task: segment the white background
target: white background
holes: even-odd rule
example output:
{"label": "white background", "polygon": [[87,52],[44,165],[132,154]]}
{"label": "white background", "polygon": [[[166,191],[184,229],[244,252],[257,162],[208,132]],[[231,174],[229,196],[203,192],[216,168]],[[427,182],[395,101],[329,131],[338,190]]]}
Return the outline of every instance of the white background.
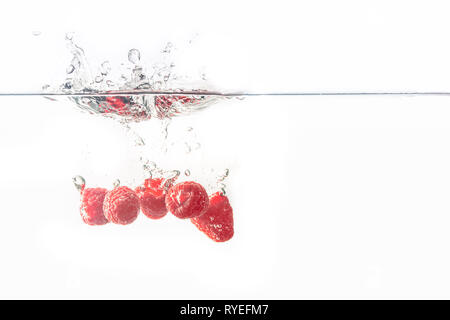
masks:
{"label": "white background", "polygon": [[[154,299],[195,298],[274,298],[449,298],[450,188],[450,99],[446,97],[359,97],[254,98],[218,104],[193,116],[173,121],[175,130],[191,123],[203,146],[198,161],[177,159],[196,173],[203,167],[228,167],[232,170],[227,189],[235,212],[235,237],[227,243],[215,244],[188,223],[169,216],[156,222],[141,216],[133,225],[93,228],[82,224],[78,213],[79,199],[71,183],[71,176],[82,173],[94,184],[107,186],[116,175],[130,182],[139,171],[138,156],[131,140],[115,122],[83,114],[70,104],[33,98],[0,98],[2,112],[0,130],[0,205],[0,298],[150,298]],[[198,33],[199,53],[186,58],[185,65],[204,65],[214,86],[226,90],[275,91],[346,91],[449,90],[450,48],[448,40],[450,6],[444,1],[180,1],[140,2],[80,1],[68,3],[60,1],[14,2],[3,5],[0,23],[0,92],[38,90],[43,84],[60,80],[71,57],[64,49],[64,32],[74,31],[93,66],[103,60],[122,61],[130,48],[137,47],[150,62],[168,40],[178,44]],[[37,29],[43,33],[39,37],[31,36]]]}

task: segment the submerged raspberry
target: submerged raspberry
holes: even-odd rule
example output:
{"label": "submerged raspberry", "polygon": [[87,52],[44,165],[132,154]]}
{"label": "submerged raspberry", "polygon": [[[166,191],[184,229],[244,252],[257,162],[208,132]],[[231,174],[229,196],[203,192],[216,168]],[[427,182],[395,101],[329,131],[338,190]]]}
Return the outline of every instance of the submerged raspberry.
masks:
{"label": "submerged raspberry", "polygon": [[117,96],[109,96],[105,98],[105,99],[109,106],[117,111],[124,110],[125,106],[130,103],[130,99],[126,97]]}
{"label": "submerged raspberry", "polygon": [[175,111],[179,108],[174,108],[173,104],[176,103],[181,106],[189,104],[194,104],[202,100],[194,97],[182,96],[172,95],[174,96],[164,95],[159,96],[155,96],[155,110],[157,117],[162,119],[171,116],[179,111]]}
{"label": "submerged raspberry", "polygon": [[211,239],[217,242],[222,242],[227,241],[233,237],[234,233],[233,211],[231,206],[227,197],[218,192],[210,196],[208,210],[202,216],[191,219],[192,223],[201,231],[207,235]]}
{"label": "submerged raspberry", "polygon": [[108,190],[101,188],[86,188],[82,190],[81,197],[81,203],[80,212],[83,220],[86,224],[91,225],[103,225],[109,222],[104,216],[103,205],[104,199]]}
{"label": "submerged raspberry", "polygon": [[139,213],[140,206],[139,199],[135,192],[131,189],[125,186],[120,186],[122,187],[117,187],[107,193],[105,197],[104,202],[103,208],[106,219],[113,223],[117,224],[126,225],[132,223],[137,217]]}
{"label": "submerged raspberry", "polygon": [[193,181],[188,181],[186,182],[178,183],[170,188],[166,196],[166,206],[168,210],[178,218],[184,219],[196,217],[201,215],[208,209],[209,201],[207,193],[203,186]]}
{"label": "submerged raspberry", "polygon": [[165,204],[165,196],[166,196],[163,184],[164,179],[160,178],[155,179],[147,179],[143,185],[136,188],[136,193],[140,200],[141,211],[148,217],[152,219],[159,219],[165,216],[168,211]]}

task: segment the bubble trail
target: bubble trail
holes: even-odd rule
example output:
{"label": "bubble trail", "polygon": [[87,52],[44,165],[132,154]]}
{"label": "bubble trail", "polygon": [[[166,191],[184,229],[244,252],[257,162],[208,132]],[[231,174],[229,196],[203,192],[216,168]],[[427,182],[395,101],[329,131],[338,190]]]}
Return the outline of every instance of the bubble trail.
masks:
{"label": "bubble trail", "polygon": [[79,192],[83,191],[84,187],[85,189],[86,182],[84,178],[82,176],[78,175],[74,177],[73,176],[72,180],[76,188]]}

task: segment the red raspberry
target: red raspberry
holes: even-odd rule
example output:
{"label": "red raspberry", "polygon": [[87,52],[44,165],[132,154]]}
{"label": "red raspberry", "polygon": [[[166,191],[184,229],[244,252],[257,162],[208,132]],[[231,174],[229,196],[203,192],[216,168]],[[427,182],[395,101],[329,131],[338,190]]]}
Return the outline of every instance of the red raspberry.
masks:
{"label": "red raspberry", "polygon": [[105,109],[105,112],[111,112],[113,109],[117,114],[122,115],[129,115],[130,113],[127,107],[130,101],[128,97],[116,96],[110,96],[105,99],[107,103],[109,108]]}
{"label": "red raspberry", "polygon": [[177,217],[183,219],[196,217],[201,215],[207,210],[209,203],[207,192],[201,185],[195,182],[189,181],[185,182],[179,183],[171,187],[168,192],[165,200],[167,209]]}
{"label": "red raspberry", "polygon": [[126,225],[132,223],[137,217],[139,212],[140,206],[139,199],[135,192],[129,188],[125,186],[121,186],[115,188],[107,193],[105,197],[104,202],[103,208],[105,217],[111,222],[117,224]]}
{"label": "red raspberry", "polygon": [[155,96],[155,107],[157,115],[159,118],[163,118],[167,116],[167,115],[171,115],[172,112],[178,113],[180,111],[172,110],[172,106],[175,102],[181,104],[181,105],[198,103],[197,102],[201,100],[193,97],[181,96],[176,96],[162,95],[160,96]]}
{"label": "red raspberry", "polygon": [[234,234],[233,219],[233,211],[231,206],[227,197],[218,192],[209,197],[209,207],[206,213],[198,217],[191,219],[192,223],[201,231],[205,233],[208,237],[217,242],[224,242],[232,238]]}
{"label": "red raspberry", "polygon": [[108,190],[101,188],[87,188],[82,190],[81,197],[81,203],[80,212],[83,220],[86,224],[91,225],[105,225],[109,221],[105,218],[103,210],[103,204],[105,196]]}
{"label": "red raspberry", "polygon": [[171,107],[171,105],[175,102],[180,102],[181,104],[192,103],[193,103],[199,100],[198,99],[192,98],[185,96],[155,96],[155,104],[157,108],[162,108],[166,109]]}
{"label": "red raspberry", "polygon": [[152,219],[159,219],[163,217],[167,214],[167,209],[165,203],[165,193],[164,186],[162,185],[164,178],[158,178],[156,179],[146,179],[144,185],[137,187],[135,191],[138,196],[140,200],[141,211],[148,217]]}

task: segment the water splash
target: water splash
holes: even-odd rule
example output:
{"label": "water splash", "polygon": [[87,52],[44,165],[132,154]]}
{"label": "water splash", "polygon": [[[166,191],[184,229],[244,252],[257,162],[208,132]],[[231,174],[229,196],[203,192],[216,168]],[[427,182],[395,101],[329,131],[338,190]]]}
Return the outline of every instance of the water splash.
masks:
{"label": "water splash", "polygon": [[[71,96],[67,98],[75,103],[79,108],[92,114],[98,114],[128,122],[139,122],[154,118],[159,119],[168,119],[200,110],[218,101],[221,97],[200,94],[207,91],[208,84],[203,79],[200,84],[179,83],[181,76],[174,71],[175,65],[171,57],[171,53],[174,47],[172,43],[167,43],[161,54],[161,61],[156,62],[149,68],[145,68],[141,60],[141,53],[135,48],[128,50],[128,62],[120,65],[120,76],[117,80],[109,76],[113,68],[108,61],[104,61],[98,68],[98,73],[93,73],[83,49],[74,42],[74,33],[67,33],[65,38],[67,47],[72,54],[72,58],[66,69],[66,78],[55,90],[50,87],[43,91],[47,93],[84,94],[82,96]],[[151,95],[140,92],[144,90],[174,92],[178,95]],[[111,95],[111,89],[118,93],[127,92],[131,94],[117,96]],[[189,91],[190,94],[182,95],[183,91]],[[195,92],[199,92],[198,96]]]}

